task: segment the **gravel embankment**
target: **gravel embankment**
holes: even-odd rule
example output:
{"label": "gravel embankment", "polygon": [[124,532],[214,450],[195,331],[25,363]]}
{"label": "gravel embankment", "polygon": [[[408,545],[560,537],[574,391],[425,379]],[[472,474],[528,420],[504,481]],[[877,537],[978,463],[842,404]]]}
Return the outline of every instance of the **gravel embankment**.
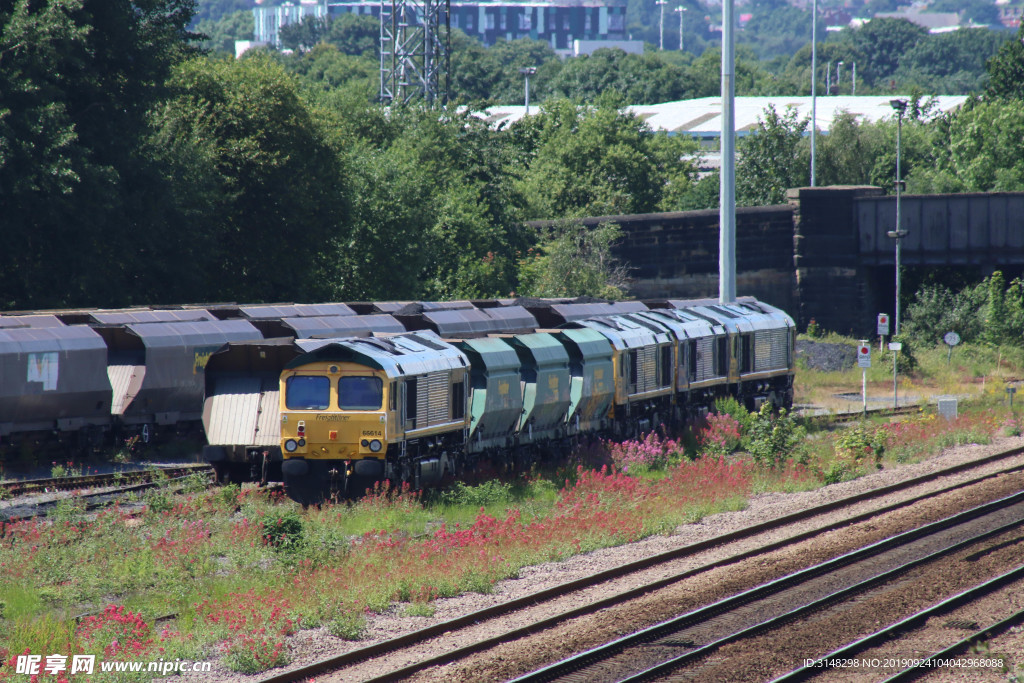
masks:
{"label": "gravel embankment", "polygon": [[[983,456],[1024,442],[1024,437],[998,439],[987,445],[971,445],[950,449],[941,455],[920,463],[882,470],[856,480],[794,494],[771,493],[754,496],[745,510],[712,515],[699,523],[681,526],[671,535],[654,537],[620,547],[601,550],[572,558],[564,562],[544,564],[522,570],[519,578],[500,582],[488,595],[473,593],[436,601],[436,613],[431,617],[407,617],[403,605],[397,605],[385,614],[370,616],[365,639],[357,643],[345,642],[331,636],[323,629],[305,630],[289,638],[288,644],[293,666],[306,664],[383,640],[520,596],[534,593],[549,586],[600,571],[630,560],[652,555],[751,525],[755,523],[896,482]],[[318,681],[357,681],[375,669],[379,673],[388,669],[384,662],[368,662],[362,667],[317,678]],[[216,661],[214,673],[202,675],[202,681],[222,681],[236,683],[259,679],[234,673]],[[424,655],[446,651],[457,645],[452,637],[427,644],[420,653]],[[508,625],[499,620],[487,623],[487,630],[496,632]],[[715,550],[691,560],[695,563],[703,563],[713,559]],[[591,592],[590,597],[599,598],[615,589],[611,586]],[[452,671],[433,678],[439,681]],[[760,543],[765,539],[752,539],[750,543]],[[829,522],[826,518],[817,521],[821,524]],[[949,485],[948,480],[935,487]],[[424,680],[432,677],[421,674]]]}

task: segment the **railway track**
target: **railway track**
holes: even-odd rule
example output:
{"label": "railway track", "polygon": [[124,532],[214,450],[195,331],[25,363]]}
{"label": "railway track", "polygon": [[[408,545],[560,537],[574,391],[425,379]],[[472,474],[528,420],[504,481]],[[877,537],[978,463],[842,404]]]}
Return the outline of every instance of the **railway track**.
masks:
{"label": "railway track", "polygon": [[830,413],[811,413],[807,411],[795,411],[796,415],[808,421],[836,423],[854,422],[869,417],[892,417],[919,413],[924,406],[915,404],[893,408],[873,408],[866,411],[858,410]]}
{"label": "railway track", "polygon": [[729,644],[785,626],[795,620],[862,598],[889,584],[901,581],[909,572],[928,563],[939,562],[967,548],[975,548],[990,539],[1018,532],[1024,525],[1024,493],[1018,493],[918,529],[913,530],[794,573],[608,643],[513,680],[517,683],[538,683],[544,681],[571,681],[637,683],[680,673],[685,666],[689,675],[696,676],[703,661]]}
{"label": "railway track", "polygon": [[[897,622],[879,629],[850,644],[808,661],[802,666],[774,679],[771,683],[795,683],[812,679],[824,672],[852,662],[863,663],[885,675],[885,669],[896,669],[896,673],[884,679],[886,683],[916,680],[936,669],[943,668],[953,659],[965,653],[973,646],[988,640],[1024,623],[1024,610],[1009,609],[989,626],[980,629],[975,621],[947,618],[961,607],[1004,591],[1024,581],[1024,566],[1017,566],[993,578],[986,580],[936,604],[924,608]],[[962,639],[950,638],[951,644],[929,654],[915,653],[911,656],[904,655],[906,648],[900,648],[898,641],[922,629],[928,620],[941,616],[946,630],[959,627],[974,631]],[[887,657],[876,657],[873,649],[885,644]]]}
{"label": "railway track", "polygon": [[[263,683],[282,683],[301,680],[373,660],[373,667],[353,668],[344,680],[364,680],[385,681],[402,680],[422,670],[460,660],[502,644],[657,591],[689,577],[740,562],[848,525],[866,521],[886,512],[901,509],[943,493],[955,491],[1013,473],[1021,473],[1022,465],[1014,465],[949,486],[867,511],[854,513],[839,521],[800,531],[780,540],[729,556],[715,562],[645,582],[600,600],[590,600],[582,605],[477,639],[469,635],[467,644],[448,647],[442,654],[426,656],[417,652],[417,646],[442,635],[450,642],[452,634],[470,631],[476,626],[507,614],[554,602],[562,597],[581,593],[589,588],[653,568],[663,568],[679,559],[693,556],[704,551],[810,520],[823,514],[919,486],[943,477],[961,473],[1021,454],[1024,448],[1016,448],[978,460],[780,518],[583,578],[515,600],[491,607],[374,645],[292,669],[275,673],[262,679]],[[388,667],[380,658],[391,657],[404,663],[383,673]]]}
{"label": "railway track", "polygon": [[[108,506],[114,502],[118,502],[127,495],[160,486],[168,486],[173,487],[196,474],[205,475],[212,482],[213,470],[207,466],[183,466],[153,472],[136,483],[113,485],[113,479],[109,479],[106,484],[93,485],[103,490],[75,494],[72,499],[84,501],[81,511],[89,511]],[[12,506],[0,511],[0,538],[5,534],[6,525],[38,517],[45,516],[66,502],[69,498],[59,498],[51,500],[31,502]],[[70,490],[79,491],[81,487],[75,487]]]}
{"label": "railway track", "polygon": [[149,469],[136,471],[37,479],[0,481],[0,489],[6,498],[37,493],[49,493],[59,491],[72,491],[111,486],[117,486],[151,482],[155,478],[162,479],[179,477],[198,472],[211,472],[210,465],[203,463],[168,466],[157,465]]}

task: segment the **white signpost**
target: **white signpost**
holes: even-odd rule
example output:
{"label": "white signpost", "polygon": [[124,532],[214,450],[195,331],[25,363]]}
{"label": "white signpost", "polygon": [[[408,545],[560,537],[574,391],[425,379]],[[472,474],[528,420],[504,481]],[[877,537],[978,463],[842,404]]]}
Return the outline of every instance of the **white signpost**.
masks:
{"label": "white signpost", "polygon": [[897,358],[898,352],[902,350],[902,343],[898,342],[890,342],[888,345],[889,350],[893,352],[893,364],[894,368],[893,375],[893,385],[894,405],[894,409],[898,408],[897,370]]}
{"label": "white signpost", "polygon": [[862,394],[863,412],[866,416],[867,407],[866,384],[866,370],[871,367],[871,350],[867,340],[861,340],[858,349],[857,357],[859,367],[862,368]]}
{"label": "white signpost", "polygon": [[885,313],[879,313],[877,317],[877,334],[880,338],[879,341],[880,345],[879,350],[883,352],[884,337],[889,335],[889,316]]}

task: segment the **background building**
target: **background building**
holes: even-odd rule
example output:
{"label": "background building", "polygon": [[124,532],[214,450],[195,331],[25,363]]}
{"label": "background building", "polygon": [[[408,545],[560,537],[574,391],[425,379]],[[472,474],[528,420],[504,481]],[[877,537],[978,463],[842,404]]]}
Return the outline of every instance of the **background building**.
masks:
{"label": "background building", "polygon": [[[547,42],[556,50],[571,50],[575,41],[618,41],[626,39],[626,0],[554,0],[517,2],[513,0],[451,1],[450,6],[450,27],[459,29],[489,46],[500,39],[511,40],[530,38]],[[281,27],[300,22],[307,16],[320,18],[349,13],[380,16],[381,2],[358,1],[334,2],[254,8],[255,27],[253,40],[280,47],[278,32]]]}

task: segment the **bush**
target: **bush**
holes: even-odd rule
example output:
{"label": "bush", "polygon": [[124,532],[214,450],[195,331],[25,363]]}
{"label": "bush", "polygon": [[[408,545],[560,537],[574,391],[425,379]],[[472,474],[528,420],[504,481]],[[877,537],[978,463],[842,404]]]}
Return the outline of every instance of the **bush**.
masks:
{"label": "bush", "polygon": [[887,431],[880,429],[874,429],[862,426],[858,426],[845,432],[836,439],[835,446],[836,454],[839,460],[848,464],[852,471],[865,471],[869,462],[879,468],[887,439]]}
{"label": "bush", "polygon": [[736,450],[742,442],[742,427],[739,421],[728,413],[708,415],[707,426],[698,433],[697,440],[701,453],[711,455],[726,455]]}
{"label": "bush", "polygon": [[327,629],[330,634],[338,638],[349,641],[355,641],[361,639],[366,630],[366,620],[363,614],[356,612],[347,611],[339,614],[327,624]]}
{"label": "bush", "polygon": [[510,484],[496,480],[487,480],[478,485],[467,485],[460,481],[455,482],[453,486],[439,494],[439,501],[442,505],[465,506],[477,508],[493,504],[504,503],[510,500],[512,496],[512,488]]}
{"label": "bush", "polygon": [[263,540],[264,544],[282,552],[293,552],[303,547],[303,526],[302,521],[294,509],[281,512],[268,512],[263,520]]}
{"label": "bush", "polygon": [[771,404],[766,402],[757,414],[752,415],[751,423],[744,437],[743,445],[757,463],[774,468],[790,458],[797,446],[806,436],[806,429],[798,424],[785,409],[780,409],[778,416],[773,416]]}

